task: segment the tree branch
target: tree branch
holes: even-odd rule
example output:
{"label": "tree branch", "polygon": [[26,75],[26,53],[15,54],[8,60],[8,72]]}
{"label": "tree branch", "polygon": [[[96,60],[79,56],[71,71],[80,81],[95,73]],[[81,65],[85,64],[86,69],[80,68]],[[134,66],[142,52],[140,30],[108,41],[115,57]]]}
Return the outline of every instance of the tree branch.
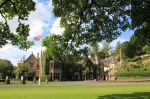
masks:
{"label": "tree branch", "polygon": [[7,21],[7,20],[4,15],[3,15],[1,11],[0,12],[1,16],[5,19],[5,23],[7,27],[9,27]]}
{"label": "tree branch", "polygon": [[11,0],[9,1],[12,3],[14,10],[18,16],[19,17],[18,20],[19,23],[22,24],[20,21],[20,16],[17,11],[17,9],[15,3]]}
{"label": "tree branch", "polygon": [[[107,7],[109,6],[105,3],[101,4],[98,4],[95,0],[91,0],[93,3],[94,4],[97,6],[102,7]],[[115,2],[114,0],[113,2]]]}

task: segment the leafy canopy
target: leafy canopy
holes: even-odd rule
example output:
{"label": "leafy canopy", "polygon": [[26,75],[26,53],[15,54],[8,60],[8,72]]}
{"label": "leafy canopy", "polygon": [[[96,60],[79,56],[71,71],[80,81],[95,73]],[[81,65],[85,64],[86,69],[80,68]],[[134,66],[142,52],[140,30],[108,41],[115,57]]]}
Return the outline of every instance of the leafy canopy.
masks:
{"label": "leafy canopy", "polygon": [[[62,36],[53,34],[49,35],[51,36],[47,36],[44,40],[43,38],[42,44],[45,48],[46,46],[46,50],[45,50],[49,57],[53,57],[51,58],[55,60],[60,60],[66,63],[70,62],[74,62],[75,61],[80,60],[81,57],[87,53],[88,49],[86,48],[82,49],[72,48],[70,43],[69,42],[67,46],[62,40]],[[67,47],[68,46],[70,47]]]}
{"label": "leafy canopy", "polygon": [[149,38],[150,38],[149,32],[150,30],[150,0],[64,0],[52,0],[52,4],[54,5],[54,9],[53,11],[56,17],[61,17],[61,20],[60,25],[65,28],[64,34],[62,35],[63,39],[66,43],[71,42],[76,46],[78,47],[79,45],[88,44],[95,44],[96,42],[100,42],[104,40],[108,42],[110,42],[118,37],[121,33],[121,31],[125,31],[128,28],[138,30],[138,33],[135,33],[135,35],[145,41],[143,42],[146,43],[150,42]]}
{"label": "leafy canopy", "polygon": [[51,34],[53,35],[47,36],[44,40],[43,38],[42,45],[46,47],[46,53],[51,56],[54,60],[58,60],[58,58],[62,57],[62,56],[64,53],[63,54],[64,50],[64,49],[61,43],[61,36],[59,35],[55,35]]}
{"label": "leafy canopy", "polygon": [[[32,44],[33,46],[33,42],[27,41],[27,36],[28,38],[30,29],[28,24],[23,23],[24,20],[24,22],[28,20],[28,16],[30,13],[30,12],[35,10],[35,2],[32,0],[0,0],[0,18],[1,16],[4,20],[5,21],[0,21],[0,47],[3,47],[1,46],[8,44],[6,43],[11,43],[9,44],[20,46],[21,49],[28,49]],[[10,29],[10,27],[8,23],[8,21],[13,19],[17,17],[18,19],[18,27],[16,28],[16,32],[13,33]]]}
{"label": "leafy canopy", "polygon": [[89,44],[97,42],[102,42],[100,41],[105,40],[109,42],[115,39],[119,36],[121,32],[118,30],[125,30],[129,25],[128,18],[124,12],[125,12],[126,6],[129,6],[129,2],[123,1],[124,0],[118,1],[113,1],[113,2],[109,0],[69,0],[65,1],[61,0],[53,0],[54,9],[53,11],[56,17],[61,17],[61,23],[60,23],[62,27],[65,27],[65,31],[64,32],[63,37],[65,41],[69,41],[76,42],[76,44],[77,46],[85,43],[88,44]]}

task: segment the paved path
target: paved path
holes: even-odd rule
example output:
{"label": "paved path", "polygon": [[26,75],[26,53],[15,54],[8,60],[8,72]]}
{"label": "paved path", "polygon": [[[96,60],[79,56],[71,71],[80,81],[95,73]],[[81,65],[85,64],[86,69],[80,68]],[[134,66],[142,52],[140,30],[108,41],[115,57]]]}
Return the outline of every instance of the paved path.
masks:
{"label": "paved path", "polygon": [[108,85],[113,85],[128,84],[150,84],[150,79],[122,79],[124,80],[110,81],[68,81],[54,82],[55,83],[60,83],[75,84],[82,85],[93,86]]}
{"label": "paved path", "polygon": [[[150,84],[150,78],[146,78],[148,79],[119,79],[115,81],[96,81],[92,80],[88,81],[66,81],[54,82],[50,82],[47,84],[54,84],[52,83],[56,84],[54,83],[58,84],[60,83],[61,84],[72,84],[76,85],[91,86],[97,86],[112,85],[117,85],[132,84]],[[0,87],[8,87],[10,86],[3,83],[2,84],[1,82]],[[19,81],[14,83],[14,81],[12,85],[12,83],[9,85],[16,87],[17,82],[19,84],[20,82]],[[31,84],[34,82],[28,81],[27,80],[26,85]],[[21,84],[20,85],[17,86],[25,86]],[[46,83],[45,82],[41,82],[41,84],[42,86],[42,83]],[[36,84],[38,85],[38,81]],[[37,86],[32,86],[35,87]],[[57,87],[56,85],[55,87]]]}

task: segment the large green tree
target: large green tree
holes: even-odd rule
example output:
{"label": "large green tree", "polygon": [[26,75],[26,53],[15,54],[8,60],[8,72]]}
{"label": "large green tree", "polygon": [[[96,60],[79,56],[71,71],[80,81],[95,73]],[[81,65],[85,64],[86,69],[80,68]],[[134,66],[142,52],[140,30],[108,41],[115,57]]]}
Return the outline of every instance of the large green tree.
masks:
{"label": "large green tree", "polygon": [[110,42],[118,37],[121,33],[121,31],[125,31],[127,28],[134,29],[142,30],[141,33],[142,39],[146,38],[147,43],[148,42],[150,41],[149,39],[150,37],[148,33],[150,29],[149,27],[150,23],[150,11],[149,13],[150,7],[150,0],[64,0],[52,0],[52,4],[54,5],[54,9],[53,11],[56,17],[61,17],[61,23],[60,21],[61,26],[65,28],[65,30],[63,36],[64,41],[69,42],[74,42],[76,46],[78,46],[84,44],[84,43],[89,44],[95,44],[95,42],[100,42],[104,40],[108,42]]}
{"label": "large green tree", "polygon": [[119,40],[116,44],[115,50],[113,54],[112,52],[112,55],[118,55],[120,53],[121,43]]}
{"label": "large green tree", "polygon": [[[44,38],[42,42],[43,46],[47,49],[45,49],[45,53],[47,54],[47,57],[52,57],[53,60],[57,61],[61,61],[61,66],[63,67],[61,67],[63,72],[61,73],[63,73],[62,80],[66,80],[67,78],[66,79],[67,75],[66,77],[68,70],[67,72],[68,68],[71,68],[69,67],[74,68],[75,68],[74,64],[75,66],[74,62],[81,59],[81,55],[82,56],[86,55],[83,53],[87,53],[88,49],[87,48],[80,50],[82,49],[78,49],[78,50],[74,48],[73,49],[72,51],[72,47],[70,48],[66,47],[66,43],[65,45],[64,42],[62,40],[62,36],[53,34],[49,35],[51,36],[47,36],[45,39]],[[72,44],[68,43],[68,46],[72,46],[70,45]]]}
{"label": "large green tree", "polygon": [[121,46],[124,56],[125,57],[133,58],[133,57],[142,55],[143,54],[142,47],[143,46],[138,46],[140,45],[136,44],[136,42],[133,42],[130,40],[131,41],[127,41],[123,42]]}
{"label": "large green tree", "polygon": [[0,80],[1,78],[5,79],[6,76],[12,76],[13,72],[13,67],[12,63],[8,60],[4,59],[0,59]]}
{"label": "large green tree", "polygon": [[91,45],[92,50],[91,48],[90,52],[91,50],[90,54],[94,60],[94,58],[97,59],[99,58],[104,59],[105,58],[105,54],[103,50],[99,45],[99,44],[96,43],[96,44]]}
{"label": "large green tree", "polygon": [[[63,43],[62,37],[63,36],[52,34],[49,36],[48,36],[44,39],[43,39],[42,43],[45,48],[46,46],[46,53],[50,56],[53,58],[51,59],[58,60],[66,62],[73,62],[79,60],[81,56],[83,56],[88,52],[88,48],[86,47],[82,49],[74,48],[70,46],[72,46],[71,43],[67,43],[69,44],[67,46],[64,42]],[[68,46],[69,46],[69,48],[67,47]]]}
{"label": "large green tree", "polygon": [[93,58],[99,57],[98,56],[99,51],[100,53],[100,48],[98,44],[93,44],[95,45],[91,45],[92,50],[91,48],[90,50],[92,51],[90,53]]}
{"label": "large green tree", "polygon": [[[7,44],[8,43],[12,43],[10,44],[20,46],[21,49],[26,49],[30,47],[32,44],[33,46],[33,42],[27,41],[27,37],[29,36],[29,32],[30,30],[29,25],[24,23],[24,22],[28,20],[28,16],[30,13],[30,12],[35,10],[35,2],[32,0],[0,0],[0,17],[1,17],[5,20],[3,21],[0,20],[0,47],[2,47],[2,46]],[[16,32],[13,33],[10,29],[10,27],[8,23],[9,20],[13,20],[16,16],[18,19],[18,27],[16,28]]]}
{"label": "large green tree", "polygon": [[27,78],[32,78],[36,75],[34,75],[35,73],[29,70],[29,68],[23,63],[22,65],[18,66],[15,70],[16,77],[21,78],[19,77],[23,76]]}
{"label": "large green tree", "polygon": [[144,45],[146,46],[142,47],[142,51],[147,54],[150,54],[150,45]]}
{"label": "large green tree", "polygon": [[112,41],[112,40],[117,38],[120,34],[120,30],[119,32],[118,29],[125,30],[128,25],[129,25],[128,22],[127,18],[125,14],[120,12],[124,12],[125,8],[125,7],[129,5],[128,2],[124,1],[113,2],[108,0],[72,0],[65,1],[61,0],[53,0],[54,9],[53,11],[56,17],[61,17],[61,23],[60,23],[62,27],[65,27],[64,36],[63,34],[65,42],[66,41],[69,41],[76,42],[77,46],[78,45],[86,43],[91,43],[100,42],[103,40]]}
{"label": "large green tree", "polygon": [[105,55],[105,57],[107,57],[111,54],[109,53],[112,48],[109,43],[105,42],[103,42],[103,46],[101,50]]}
{"label": "large green tree", "polygon": [[123,53],[124,57],[128,57],[133,58],[135,56],[135,52],[134,47],[136,47],[132,45],[129,41],[124,41],[126,42],[123,42],[121,46]]}
{"label": "large green tree", "polygon": [[48,36],[44,39],[43,39],[42,43],[45,48],[46,46],[46,53],[50,56],[55,60],[60,60],[61,56],[62,58],[64,54],[64,45],[63,47],[61,43],[61,39],[62,39],[60,35],[56,35],[52,34],[49,36]]}

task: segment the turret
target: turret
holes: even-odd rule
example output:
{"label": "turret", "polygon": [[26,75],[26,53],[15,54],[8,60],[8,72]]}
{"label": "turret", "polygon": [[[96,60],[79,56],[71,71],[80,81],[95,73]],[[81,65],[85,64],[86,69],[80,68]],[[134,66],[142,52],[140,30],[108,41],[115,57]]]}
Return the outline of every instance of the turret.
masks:
{"label": "turret", "polygon": [[23,63],[25,60],[25,54],[23,57]]}

